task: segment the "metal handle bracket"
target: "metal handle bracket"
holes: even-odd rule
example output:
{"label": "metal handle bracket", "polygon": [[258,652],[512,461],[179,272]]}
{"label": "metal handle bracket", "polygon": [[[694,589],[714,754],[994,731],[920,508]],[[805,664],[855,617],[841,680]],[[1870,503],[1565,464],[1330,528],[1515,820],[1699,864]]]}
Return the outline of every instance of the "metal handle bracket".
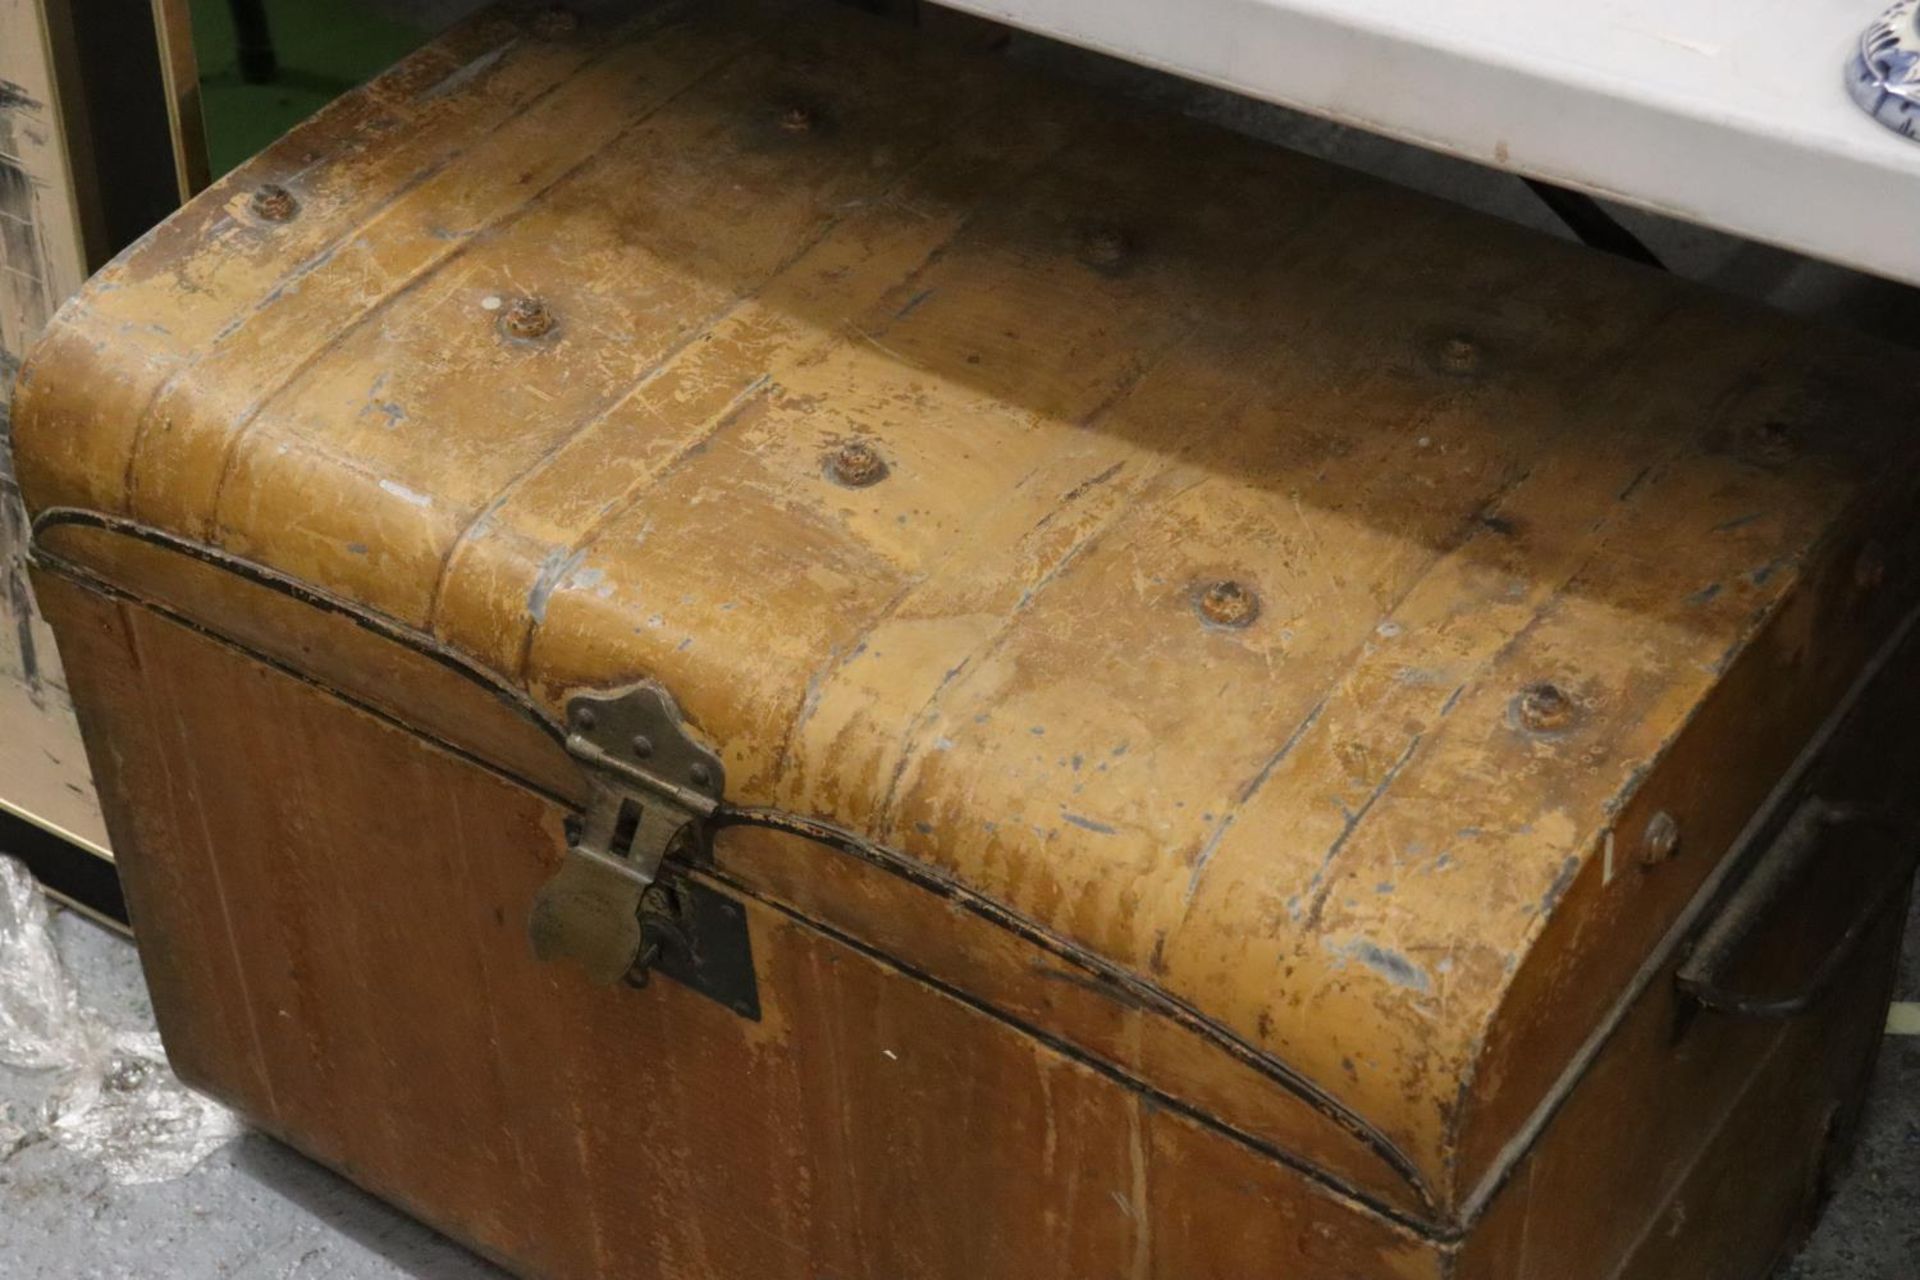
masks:
{"label": "metal handle bracket", "polygon": [[[1701,1007],[1731,1015],[1767,1019],[1793,1018],[1810,1011],[1839,977],[1872,928],[1903,896],[1920,854],[1913,823],[1891,811],[1837,805],[1812,796],[1797,809],[1703,934],[1676,974],[1677,989]],[[1773,906],[1790,892],[1839,832],[1867,839],[1883,856],[1872,860],[1878,871],[1843,928],[1808,975],[1787,990],[1753,991],[1732,986],[1726,977]],[[1845,861],[1835,874],[1851,875],[1860,872],[1859,859],[1836,854]]]}

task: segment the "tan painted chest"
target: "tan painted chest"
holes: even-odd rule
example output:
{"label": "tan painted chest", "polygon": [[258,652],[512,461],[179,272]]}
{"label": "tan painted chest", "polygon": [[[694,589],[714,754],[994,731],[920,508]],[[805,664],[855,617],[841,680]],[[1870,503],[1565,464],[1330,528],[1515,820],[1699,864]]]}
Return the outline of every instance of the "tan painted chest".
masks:
{"label": "tan painted chest", "polygon": [[655,6],[620,19],[482,18],[339,103],[193,203],[94,279],[35,351],[14,402],[20,479],[35,515],[38,579],[72,677],[164,1033],[179,1071],[285,1138],[526,1275],[562,1277],[1758,1277],[1805,1208],[1872,1049],[1911,839],[1893,800],[1910,783],[1913,441],[1880,407],[1913,358],[1796,323],[1295,156],[1061,90],[841,13],[711,3]]}

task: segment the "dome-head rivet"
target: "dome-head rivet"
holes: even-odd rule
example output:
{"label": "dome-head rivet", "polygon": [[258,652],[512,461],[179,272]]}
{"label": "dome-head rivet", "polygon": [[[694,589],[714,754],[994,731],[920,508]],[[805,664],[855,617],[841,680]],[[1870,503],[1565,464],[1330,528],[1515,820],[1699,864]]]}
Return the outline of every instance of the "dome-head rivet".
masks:
{"label": "dome-head rivet", "polygon": [[553,5],[536,15],[531,22],[532,31],[541,38],[552,39],[571,34],[579,27],[578,15],[561,5]]}
{"label": "dome-head rivet", "polygon": [[1124,232],[1113,226],[1099,226],[1086,229],[1081,233],[1079,244],[1079,255],[1083,261],[1095,267],[1110,268],[1118,266],[1126,257],[1130,248],[1128,238]]}
{"label": "dome-head rivet", "polygon": [[1520,726],[1533,733],[1553,733],[1569,727],[1573,721],[1576,709],[1573,699],[1556,685],[1549,682],[1540,682],[1529,686],[1520,693],[1513,703],[1514,718]]}
{"label": "dome-head rivet", "polygon": [[1483,353],[1479,343],[1463,335],[1450,335],[1441,340],[1435,352],[1435,358],[1439,366],[1444,372],[1457,376],[1469,376],[1480,371],[1483,361]]}
{"label": "dome-head rivet", "polygon": [[1680,829],[1676,818],[1668,811],[1662,810],[1657,812],[1649,819],[1642,838],[1641,857],[1643,864],[1653,866],[1665,861],[1678,852],[1680,844]]}
{"label": "dome-head rivet", "polygon": [[1250,625],[1260,614],[1259,596],[1251,589],[1236,580],[1223,579],[1206,583],[1196,593],[1194,603],[1196,610],[1204,621],[1216,627],[1239,629]]}
{"label": "dome-head rivet", "polygon": [[262,220],[279,223],[291,220],[298,210],[298,201],[285,187],[272,183],[260,185],[251,195],[249,203],[254,214]]}
{"label": "dome-head rivet", "polygon": [[1768,419],[1749,427],[1740,437],[1740,452],[1747,461],[1769,466],[1779,466],[1792,460],[1796,452],[1795,430],[1790,423],[1777,419]]}
{"label": "dome-head rivet", "polygon": [[1860,550],[1854,565],[1854,582],[1857,588],[1866,592],[1874,591],[1884,583],[1887,573],[1887,560],[1885,548],[1877,542],[1869,542]]}
{"label": "dome-head rivet", "polygon": [[502,330],[511,337],[526,340],[538,339],[552,332],[556,325],[556,319],[550,308],[540,299],[533,297],[522,297],[513,301],[502,313],[500,323]]}
{"label": "dome-head rivet", "polygon": [[889,470],[887,463],[873,447],[863,441],[850,441],[829,452],[825,460],[828,477],[836,483],[848,488],[865,488],[885,478]]}

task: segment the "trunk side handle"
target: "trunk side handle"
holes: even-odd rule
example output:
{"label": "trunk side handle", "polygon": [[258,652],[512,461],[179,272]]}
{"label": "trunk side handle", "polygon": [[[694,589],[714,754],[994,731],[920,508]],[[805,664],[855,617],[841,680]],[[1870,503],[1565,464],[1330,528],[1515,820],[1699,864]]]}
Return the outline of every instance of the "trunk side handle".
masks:
{"label": "trunk side handle", "polygon": [[[1705,930],[1674,976],[1679,992],[1699,1007],[1734,1016],[1776,1020],[1793,1018],[1809,1012],[1837,979],[1875,924],[1899,902],[1920,858],[1920,840],[1912,816],[1890,808],[1843,805],[1813,795],[1804,800]],[[1725,976],[1775,902],[1799,883],[1803,872],[1841,835],[1867,840],[1869,854],[1886,867],[1813,971],[1792,990],[1748,991],[1729,985]],[[1854,874],[1855,859],[1848,857],[1839,874]]]}

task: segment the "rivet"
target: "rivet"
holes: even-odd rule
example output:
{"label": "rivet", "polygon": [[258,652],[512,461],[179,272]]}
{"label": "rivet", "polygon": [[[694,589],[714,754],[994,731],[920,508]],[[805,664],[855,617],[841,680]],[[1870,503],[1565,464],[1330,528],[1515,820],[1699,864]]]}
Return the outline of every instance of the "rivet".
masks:
{"label": "rivet", "polygon": [[1483,358],[1480,346],[1468,337],[1453,335],[1441,340],[1435,352],[1436,361],[1443,371],[1458,376],[1472,375],[1480,370]]}
{"label": "rivet", "polygon": [[1873,591],[1883,584],[1887,573],[1886,552],[1878,542],[1869,542],[1862,547],[1854,565],[1854,582],[1857,588],[1863,591]]}
{"label": "rivet", "polygon": [[1768,420],[1752,426],[1745,434],[1743,441],[1743,452],[1750,460],[1770,464],[1780,464],[1791,460],[1795,452],[1793,427],[1781,420]]}
{"label": "rivet", "polygon": [[1670,812],[1663,810],[1655,813],[1649,820],[1642,837],[1641,858],[1644,865],[1653,866],[1673,856],[1679,850],[1680,830],[1677,821]]}
{"label": "rivet", "polygon": [[578,16],[563,6],[555,5],[541,12],[532,19],[531,28],[535,34],[542,38],[551,39],[567,35],[576,30],[579,24]]}
{"label": "rivet", "polygon": [[711,771],[704,763],[696,763],[689,769],[689,778],[694,785],[701,787],[707,787],[712,781]]}
{"label": "rivet", "polygon": [[294,216],[298,208],[297,199],[285,188],[277,184],[269,183],[260,186],[252,193],[249,204],[254,214],[265,221],[276,222],[286,222]]}
{"label": "rivet", "polygon": [[596,716],[590,707],[581,706],[575,708],[572,713],[572,720],[575,727],[582,731],[589,731],[596,725]]}
{"label": "rivet", "polygon": [[500,324],[502,331],[512,337],[530,340],[545,336],[554,329],[556,321],[552,312],[542,300],[531,297],[522,297],[513,301],[501,314]]}
{"label": "rivet", "polygon": [[1204,621],[1215,626],[1238,629],[1250,625],[1260,614],[1260,601],[1256,593],[1239,582],[1231,580],[1219,580],[1204,585],[1195,595],[1195,608]]}
{"label": "rivet", "polygon": [[805,132],[811,129],[815,122],[814,112],[806,106],[799,104],[791,104],[782,111],[779,118],[780,129],[793,133]]}
{"label": "rivet", "polygon": [[646,759],[652,756],[654,747],[650,739],[644,735],[635,735],[632,739],[630,745],[635,758]]}
{"label": "rivet", "polygon": [[1115,267],[1126,257],[1129,247],[1126,235],[1115,227],[1103,226],[1086,229],[1080,237],[1079,254],[1084,262],[1097,267]]}
{"label": "rivet", "polygon": [[1548,682],[1539,682],[1525,688],[1515,700],[1513,707],[1514,716],[1520,726],[1534,733],[1550,733],[1566,728],[1573,720],[1575,708],[1572,699],[1556,685]]}
{"label": "rivet", "polygon": [[860,441],[850,441],[830,452],[825,459],[826,471],[829,478],[837,483],[850,488],[862,488],[875,484],[888,474],[889,468],[879,453],[869,445]]}

